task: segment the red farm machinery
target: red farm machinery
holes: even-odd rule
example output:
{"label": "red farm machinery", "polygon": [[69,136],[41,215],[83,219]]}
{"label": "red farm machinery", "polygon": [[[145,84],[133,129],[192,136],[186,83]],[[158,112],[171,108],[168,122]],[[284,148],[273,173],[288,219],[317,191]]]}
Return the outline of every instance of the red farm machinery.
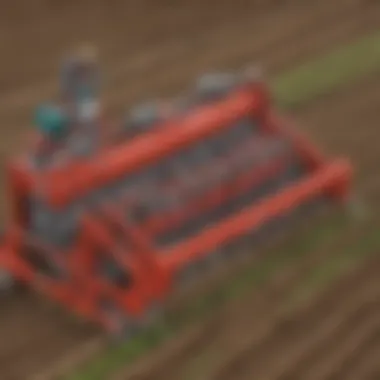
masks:
{"label": "red farm machinery", "polygon": [[[282,220],[306,204],[320,199],[344,202],[349,193],[352,171],[350,163],[344,158],[332,159],[325,157],[317,148],[292,126],[291,121],[277,113],[272,105],[268,89],[262,81],[237,75],[210,74],[203,77],[187,97],[172,101],[167,108],[155,103],[135,108],[112,136],[98,138],[99,146],[83,155],[78,145],[67,142],[52,152],[42,165],[35,150],[10,161],[7,166],[7,182],[12,210],[0,251],[0,269],[16,280],[42,293],[72,312],[114,331],[129,321],[141,321],[153,305],[162,304],[176,286],[182,272],[199,261],[236,254],[232,243],[248,237],[254,241],[261,231],[275,221]],[[107,117],[96,118],[97,127],[107,128]]]}

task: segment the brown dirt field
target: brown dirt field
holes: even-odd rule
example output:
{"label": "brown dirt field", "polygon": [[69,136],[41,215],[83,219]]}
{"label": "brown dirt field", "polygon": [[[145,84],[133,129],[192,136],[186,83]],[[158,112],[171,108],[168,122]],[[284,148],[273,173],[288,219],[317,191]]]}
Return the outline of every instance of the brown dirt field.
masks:
{"label": "brown dirt field", "polygon": [[[54,67],[62,51],[82,39],[90,39],[96,42],[100,47],[109,80],[107,98],[111,111],[120,111],[128,104],[156,94],[171,95],[205,70],[213,69],[236,68],[258,59],[272,74],[304,59],[315,56],[341,43],[377,28],[380,23],[380,3],[360,0],[312,1],[241,1],[210,4],[207,9],[202,2],[116,1],[112,9],[102,1],[95,1],[90,9],[88,0],[73,6],[73,2],[37,1],[32,8],[26,0],[21,8],[9,4],[0,17],[0,49],[5,53],[0,66],[0,119],[4,134],[0,147],[1,156],[21,147],[21,137],[26,128],[33,106],[39,101],[54,93]],[[0,379],[23,379],[29,374],[44,369],[47,364],[95,334],[78,322],[69,320],[59,311],[53,310],[35,297],[27,294],[1,302],[0,333],[4,344],[0,344]],[[348,153],[356,160],[367,177],[365,190],[372,199],[379,200],[377,189],[380,182],[369,176],[375,171],[378,115],[376,111],[379,95],[380,82],[371,78],[349,91],[320,100],[297,115],[309,130],[330,150]],[[195,351],[207,350],[208,344],[199,343],[180,361],[185,367],[192,363]],[[369,357],[359,357],[353,371],[369,371],[364,363],[370,361]],[[175,378],[181,368],[176,365],[168,373],[162,372],[165,379]],[[289,287],[301,272],[288,271]],[[248,326],[250,314],[246,309],[240,326]],[[379,349],[379,340],[367,345]],[[90,15],[85,21],[81,20],[86,11]],[[267,299],[277,300],[280,293]],[[251,370],[245,361],[246,372]],[[157,380],[162,377],[144,377]],[[374,316],[379,311],[374,306]],[[275,305],[269,302],[268,309]],[[358,124],[363,126],[357,131]]]}
{"label": "brown dirt field", "polygon": [[[249,379],[253,376],[262,379],[325,379],[334,374],[334,370],[339,367],[340,361],[346,359],[348,345],[361,345],[379,330],[379,289],[378,268],[372,275],[368,275],[345,289],[339,289],[332,304],[328,305],[325,301],[305,313],[296,314],[293,320],[288,321],[266,339],[246,356],[245,361],[239,360],[239,367],[234,366],[231,372],[220,372],[208,379]],[[358,329],[363,336],[357,337]],[[354,343],[348,341],[355,339]]]}
{"label": "brown dirt field", "polygon": [[47,362],[67,353],[67,349],[88,338],[94,333],[91,329],[73,320],[68,319],[60,310],[55,310],[46,301],[33,297],[29,293],[1,300],[0,331],[2,342],[0,346],[0,368],[1,378],[8,379],[24,379],[27,374],[38,371],[45,366]]}

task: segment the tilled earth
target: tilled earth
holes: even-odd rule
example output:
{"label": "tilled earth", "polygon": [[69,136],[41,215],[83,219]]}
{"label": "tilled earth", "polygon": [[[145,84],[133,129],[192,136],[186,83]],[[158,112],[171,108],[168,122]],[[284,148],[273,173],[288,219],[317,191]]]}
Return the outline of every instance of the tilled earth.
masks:
{"label": "tilled earth", "polygon": [[[264,293],[268,298],[250,303],[248,307],[236,309],[233,313],[226,313],[223,329],[220,325],[206,341],[199,340],[184,356],[176,355],[175,360],[168,361],[152,369],[133,373],[121,374],[115,378],[124,379],[251,379],[345,379],[346,374],[363,371],[362,375],[378,371],[378,361],[373,359],[370,367],[362,368],[362,357],[369,353],[371,349],[379,348],[379,288],[378,269],[379,261],[377,260],[354,272],[336,284],[322,296],[303,305],[293,314],[287,313],[280,309],[280,296],[284,296],[294,284],[291,278],[281,279]],[[274,296],[273,289],[279,290]]]}
{"label": "tilled earth", "polygon": [[[43,1],[18,9],[14,6],[5,7],[5,16],[0,16],[0,45],[5,52],[0,67],[0,116],[3,138],[0,147],[3,155],[22,146],[21,134],[26,131],[32,108],[37,102],[54,94],[53,70],[60,53],[79,39],[90,38],[99,44],[109,79],[106,98],[111,112],[121,111],[129,104],[154,95],[172,95],[205,70],[238,68],[258,60],[272,74],[376,29],[380,23],[380,6],[379,2],[360,0],[288,1],[256,1],[210,4],[209,9],[200,1],[173,4],[169,1],[116,2],[112,11],[101,1],[94,2],[91,11],[88,0],[75,6],[69,2]],[[291,292],[314,265],[321,265],[338,246],[342,250],[365,232],[363,228],[342,235],[312,255],[313,259],[286,270],[259,294],[240,302],[220,316],[213,329],[196,331],[179,353],[176,360],[161,361],[167,365],[151,365],[134,379],[181,379],[186,377],[200,379],[351,379],[379,378],[378,368],[380,346],[379,331],[379,297],[378,262],[374,263],[342,284],[336,285],[329,295],[304,307],[297,315],[283,315],[281,299],[286,292]],[[0,301],[0,379],[23,379],[39,371],[79,344],[97,335],[93,332],[27,293]],[[380,98],[380,79],[368,78],[362,82],[342,92],[320,99],[297,113],[298,120],[329,150],[349,154],[361,170],[362,192],[376,205],[380,205],[377,171],[378,102]],[[286,321],[279,325],[276,321],[282,318]],[[86,10],[90,16],[82,20]]]}

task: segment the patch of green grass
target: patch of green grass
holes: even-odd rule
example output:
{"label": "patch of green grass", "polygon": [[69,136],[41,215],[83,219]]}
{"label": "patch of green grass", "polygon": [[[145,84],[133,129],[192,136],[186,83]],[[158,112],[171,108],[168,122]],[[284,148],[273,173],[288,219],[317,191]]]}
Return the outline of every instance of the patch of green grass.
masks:
{"label": "patch of green grass", "polygon": [[360,38],[354,42],[335,50],[331,53],[311,62],[308,62],[284,73],[274,80],[273,85],[273,90],[278,101],[282,105],[288,108],[302,105],[320,96],[335,90],[338,88],[351,83],[361,78],[372,74],[380,70],[380,31],[368,36]]}
{"label": "patch of green grass", "polygon": [[315,294],[319,293],[338,277],[354,267],[363,260],[368,258],[377,254],[380,247],[380,236],[378,232],[378,223],[368,224],[368,229],[360,241],[357,241],[348,247],[344,247],[343,251],[336,252],[332,255],[330,260],[315,268],[307,279],[292,293],[287,301],[291,308],[302,301],[311,297]]}
{"label": "patch of green grass", "polygon": [[[211,363],[216,363],[220,362],[220,356],[218,352],[212,352],[205,355],[203,354],[196,357],[189,367],[185,369],[181,375],[180,380],[198,380],[201,378],[205,379],[205,373],[207,373]],[[182,373],[182,368],[181,371]]]}
{"label": "patch of green grass", "polygon": [[[181,313],[170,318],[168,323],[156,327],[140,336],[135,340],[121,346],[110,349],[94,360],[77,373],[67,378],[70,380],[96,380],[107,379],[112,372],[129,363],[150,349],[159,345],[162,341],[176,333],[191,320],[202,317],[211,312],[216,310],[228,300],[240,296],[246,290],[262,283],[283,265],[309,252],[316,244],[320,244],[328,237],[337,232],[337,227],[342,225],[342,219],[338,224],[336,220],[324,224],[318,228],[311,234],[306,234],[298,240],[280,249],[287,255],[279,255],[277,260],[264,260],[261,264],[245,270],[238,277],[222,286],[216,291],[203,297]],[[363,77],[380,70],[380,32],[359,39],[351,44],[338,49],[320,58],[280,75],[273,83],[273,87],[276,98],[280,104],[288,108],[303,105],[317,97],[330,92],[348,83],[356,81]],[[331,269],[327,276],[327,268],[324,274],[315,274],[315,284],[325,281],[327,277],[334,275],[336,271]],[[380,245],[377,236],[370,236],[370,242]],[[367,241],[367,247],[362,246],[362,252],[368,251],[369,246]],[[334,265],[339,268],[340,263]]]}

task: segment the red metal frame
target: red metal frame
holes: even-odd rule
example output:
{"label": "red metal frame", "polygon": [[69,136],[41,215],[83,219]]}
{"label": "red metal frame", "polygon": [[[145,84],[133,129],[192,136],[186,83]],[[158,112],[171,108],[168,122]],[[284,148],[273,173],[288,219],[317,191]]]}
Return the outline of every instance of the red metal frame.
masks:
{"label": "red metal frame", "polygon": [[235,215],[224,221],[206,230],[197,236],[181,243],[173,247],[166,253],[159,256],[164,264],[171,272],[175,272],[193,260],[206,254],[216,249],[219,245],[224,244],[256,228],[280,214],[296,207],[304,202],[321,194],[330,194],[336,197],[341,197],[345,195],[351,173],[351,165],[345,160],[337,160],[319,169],[317,172],[287,188],[278,194],[268,198],[250,207],[239,214]]}
{"label": "red metal frame", "polygon": [[[0,267],[4,267],[16,277],[77,313],[108,328],[112,328],[110,319],[98,307],[99,298],[105,297],[118,306],[120,311],[139,318],[151,302],[163,299],[170,290],[176,273],[189,263],[250,230],[318,195],[328,195],[342,202],[348,194],[352,173],[351,163],[343,159],[330,161],[306,138],[294,128],[291,121],[274,113],[269,106],[266,88],[261,85],[256,85],[237,90],[224,100],[201,107],[189,115],[164,124],[157,130],[136,138],[129,142],[105,149],[90,160],[68,162],[64,167],[44,170],[40,172],[30,167],[24,159],[12,162],[8,168],[8,180],[12,211],[10,225],[0,250]],[[247,115],[259,120],[261,128],[269,134],[279,134],[292,141],[298,155],[307,165],[310,173],[282,191],[257,203],[186,240],[167,248],[163,251],[154,246],[154,236],[195,213],[235,196],[264,177],[268,171],[279,170],[286,161],[275,161],[240,177],[227,190],[213,189],[194,203],[184,205],[173,214],[152,218],[139,227],[126,219],[121,211],[128,208],[128,198],[115,203],[107,203],[83,217],[81,233],[76,245],[64,254],[68,261],[66,266],[71,275],[71,280],[67,282],[41,277],[21,259],[20,252],[26,238],[26,223],[28,215],[24,200],[30,192],[38,190],[40,195],[57,208],[63,207],[74,198],[156,161],[227,127],[236,120]],[[134,280],[132,287],[124,291],[99,278],[94,271],[96,255],[100,248],[115,260],[121,268],[132,272]],[[44,254],[53,255],[53,248],[43,247]]]}

